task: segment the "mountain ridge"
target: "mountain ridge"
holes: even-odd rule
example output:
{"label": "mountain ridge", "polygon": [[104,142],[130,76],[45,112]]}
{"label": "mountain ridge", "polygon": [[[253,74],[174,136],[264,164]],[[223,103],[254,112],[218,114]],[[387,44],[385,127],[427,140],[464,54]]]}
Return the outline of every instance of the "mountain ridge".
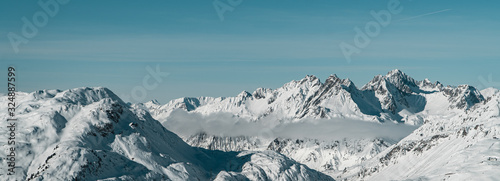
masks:
{"label": "mountain ridge", "polygon": [[291,81],[276,89],[264,88],[258,88],[252,93],[245,91],[234,97],[201,97],[197,98],[187,97],[172,100],[163,105],[147,103],[137,104],[151,111],[156,118],[162,120],[166,119],[173,110],[180,108],[190,112],[198,112],[206,115],[216,112],[225,112],[254,121],[260,120],[271,115],[278,118],[280,122],[291,122],[306,118],[349,118],[383,122],[387,121],[396,122],[403,122],[416,125],[422,122],[404,122],[405,112],[413,114],[424,111],[428,103],[428,97],[440,96],[449,100],[446,109],[453,109],[466,110],[475,104],[482,102],[484,98],[479,91],[472,86],[467,85],[453,86],[444,86],[437,81],[433,83],[426,79],[418,82],[400,70],[396,69],[389,72],[384,76],[378,75],[359,89],[350,79],[341,79],[334,73],[322,82],[315,75],[307,75],[303,79]]}

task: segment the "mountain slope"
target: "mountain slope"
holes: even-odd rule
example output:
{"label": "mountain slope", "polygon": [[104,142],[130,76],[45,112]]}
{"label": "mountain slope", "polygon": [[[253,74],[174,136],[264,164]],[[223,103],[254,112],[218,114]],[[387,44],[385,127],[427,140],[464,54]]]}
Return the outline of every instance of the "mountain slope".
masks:
{"label": "mountain slope", "polygon": [[[122,180],[201,180],[241,178],[252,180],[260,179],[277,180],[334,180],[329,177],[274,152],[225,152],[206,150],[192,147],[187,144],[175,134],[167,130],[157,121],[153,119],[147,111],[131,108],[107,88],[78,88],[65,91],[53,90],[46,90],[29,93],[18,93],[16,100],[19,106],[17,116],[19,120],[17,138],[17,177],[6,177],[5,168],[0,171],[1,176],[10,180],[22,179],[31,180],[101,180],[105,179]],[[6,113],[7,97],[0,97],[1,103],[0,110]],[[2,164],[6,166],[5,152],[1,152]],[[2,147],[5,151],[9,146],[3,142]],[[1,136],[7,135],[6,130],[1,130]],[[1,118],[6,119],[7,114],[1,114]]]}
{"label": "mountain slope", "polygon": [[395,144],[395,141],[388,142],[383,139],[346,139],[331,141],[304,138],[302,139],[278,138],[272,140],[268,140],[257,137],[251,137],[239,136],[237,137],[208,135],[207,133],[200,133],[185,139],[187,143],[195,147],[199,147],[214,150],[222,150],[227,151],[240,150],[270,150],[275,151],[308,166],[308,167],[335,177],[342,174],[343,169],[357,165],[375,156],[379,153],[388,148],[390,145]]}
{"label": "mountain slope", "polygon": [[418,129],[397,144],[390,147],[385,151],[362,167],[352,168],[349,173],[344,176],[349,180],[355,179],[370,180],[486,180],[497,180],[500,176],[499,169],[500,171],[500,95],[499,91],[487,90],[483,94],[488,95],[484,103],[473,106],[466,112],[447,119],[437,119],[428,121]]}

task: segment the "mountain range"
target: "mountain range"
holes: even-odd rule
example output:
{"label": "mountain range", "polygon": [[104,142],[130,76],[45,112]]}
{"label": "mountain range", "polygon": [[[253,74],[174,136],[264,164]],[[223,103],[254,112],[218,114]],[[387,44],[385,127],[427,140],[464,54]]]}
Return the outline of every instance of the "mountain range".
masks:
{"label": "mountain range", "polygon": [[173,100],[162,106],[155,100],[139,105],[146,108],[157,120],[164,121],[175,109],[182,109],[186,111],[200,113],[204,115],[223,112],[253,121],[257,121],[271,117],[274,121],[283,122],[292,122],[306,118],[318,119],[339,118],[347,118],[370,121],[381,122],[389,121],[394,122],[401,122],[413,125],[420,125],[425,121],[418,115],[427,114],[433,115],[445,112],[450,112],[467,110],[475,104],[484,101],[484,97],[473,86],[463,85],[457,87],[445,86],[438,82],[433,83],[426,79],[418,82],[401,71],[396,69],[384,76],[378,75],[359,90],[350,79],[340,79],[337,75],[331,75],[323,83],[317,77],[309,75],[299,81],[292,81],[276,89],[259,88],[251,93],[244,91],[234,97],[206,97],[190,98],[186,97]]}
{"label": "mountain range", "polygon": [[[244,91],[234,97],[205,97],[176,99],[162,105],[155,100],[133,106],[147,110],[166,127],[176,130],[186,117],[178,115],[180,110],[193,115],[202,115],[195,118],[208,121],[204,124],[221,126],[217,119],[233,118],[234,122],[229,128],[235,127],[243,121],[266,125],[257,128],[244,125],[250,129],[263,129],[265,130],[251,134],[220,133],[220,130],[211,131],[210,126],[202,126],[199,130],[183,135],[184,131],[177,131],[186,142],[193,146],[214,150],[232,151],[249,150],[272,150],[280,153],[308,166],[331,176],[336,179],[367,179],[366,175],[362,177],[350,172],[360,172],[360,168],[367,168],[366,164],[405,141],[412,134],[413,130],[417,131],[438,120],[443,121],[456,119],[457,115],[467,115],[499,95],[492,93],[483,94],[471,85],[445,86],[438,81],[432,82],[428,79],[417,81],[396,68],[385,75],[378,75],[361,88],[357,88],[350,79],[342,79],[335,75],[331,75],[323,82],[316,77],[309,75],[299,81],[292,81],[276,89],[259,88],[251,93]],[[341,124],[353,122],[366,122],[378,124],[385,128],[395,124],[401,127],[406,125],[415,126],[400,137],[382,136],[359,136],[357,132],[377,132],[379,127],[361,131],[359,127],[353,126],[346,127]],[[299,125],[300,129],[286,135],[278,134],[276,130],[291,124]],[[344,129],[355,133],[339,136],[323,130],[333,130],[338,131]],[[398,126],[381,130],[396,135]],[[420,142],[428,142],[435,134],[428,138],[422,136]],[[321,124],[316,120],[325,120],[333,124]],[[326,135],[319,138],[313,134],[322,134]],[[210,116],[218,114],[227,114],[227,116]],[[335,123],[339,119],[348,121]],[[293,134],[302,136],[285,137]],[[405,178],[393,177],[397,180]]]}
{"label": "mountain range", "polygon": [[[331,75],[324,82],[315,76],[309,75],[300,80],[288,82],[278,89],[260,88],[252,92],[244,91],[234,97],[217,97],[179,98],[162,105],[157,101],[134,104],[124,102],[110,90],[102,87],[62,90],[42,90],[30,93],[16,92],[18,125],[16,178],[7,176],[6,169],[0,170],[0,176],[9,180],[23,179],[30,180],[278,180],[494,180],[500,177],[500,100],[500,91],[491,88],[480,91],[470,85],[448,86],[427,79],[418,81],[399,70],[393,70],[384,75],[378,75],[360,89],[350,80]],[[2,119],[7,119],[7,97],[2,95],[0,107]],[[8,149],[7,138],[1,137],[3,151]],[[1,151],[2,165],[6,165],[6,153]],[[0,129],[0,136],[7,136],[7,130]]]}

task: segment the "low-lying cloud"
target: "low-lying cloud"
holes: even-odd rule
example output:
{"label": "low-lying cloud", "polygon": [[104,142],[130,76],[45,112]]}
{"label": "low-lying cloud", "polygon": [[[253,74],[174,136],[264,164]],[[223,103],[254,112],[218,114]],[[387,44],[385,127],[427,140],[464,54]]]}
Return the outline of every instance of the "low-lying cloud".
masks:
{"label": "low-lying cloud", "polygon": [[391,122],[381,123],[376,123],[358,120],[342,119],[306,119],[292,123],[284,123],[280,124],[270,118],[263,119],[256,122],[251,122],[246,119],[236,117],[228,113],[216,113],[208,115],[203,115],[199,113],[191,113],[181,110],[175,110],[171,114],[163,124],[168,129],[183,137],[186,137],[201,132],[205,132],[208,134],[222,136],[255,136],[273,139],[277,137],[284,138],[300,139],[305,138],[325,140],[337,140],[345,138],[386,138],[394,140],[399,140],[407,136],[418,127],[409,125],[390,123]]}

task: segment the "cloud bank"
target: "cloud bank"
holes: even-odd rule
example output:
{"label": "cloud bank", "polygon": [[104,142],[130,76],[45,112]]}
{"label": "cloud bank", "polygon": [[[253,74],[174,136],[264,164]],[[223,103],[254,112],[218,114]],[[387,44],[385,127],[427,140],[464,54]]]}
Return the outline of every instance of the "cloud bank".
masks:
{"label": "cloud bank", "polygon": [[277,137],[284,138],[301,139],[306,138],[324,140],[337,140],[347,138],[386,138],[394,140],[399,140],[407,136],[418,127],[409,125],[390,123],[376,123],[358,120],[344,119],[306,119],[291,123],[279,123],[271,118],[264,119],[257,122],[251,122],[245,119],[234,116],[228,113],[218,113],[207,115],[206,116],[198,113],[191,113],[181,110],[176,110],[167,119],[163,124],[168,129],[183,137],[187,137],[200,132],[205,132],[212,135],[225,136],[254,136],[273,139]]}

